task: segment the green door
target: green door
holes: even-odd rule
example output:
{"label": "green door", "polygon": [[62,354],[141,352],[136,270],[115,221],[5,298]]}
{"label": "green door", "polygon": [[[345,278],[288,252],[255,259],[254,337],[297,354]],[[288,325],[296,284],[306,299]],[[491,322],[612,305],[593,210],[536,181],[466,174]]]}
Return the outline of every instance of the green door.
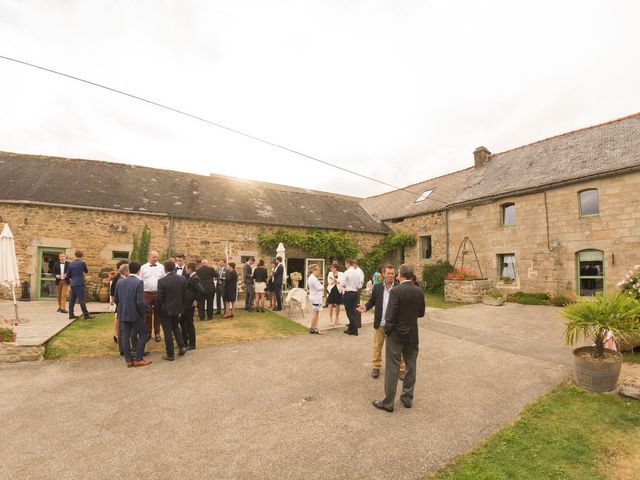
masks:
{"label": "green door", "polygon": [[61,248],[49,247],[38,247],[38,264],[37,287],[37,291],[36,293],[37,299],[57,299],[57,293],[55,283],[55,277],[53,273],[53,266],[58,260],[59,253],[64,253],[65,250]]}

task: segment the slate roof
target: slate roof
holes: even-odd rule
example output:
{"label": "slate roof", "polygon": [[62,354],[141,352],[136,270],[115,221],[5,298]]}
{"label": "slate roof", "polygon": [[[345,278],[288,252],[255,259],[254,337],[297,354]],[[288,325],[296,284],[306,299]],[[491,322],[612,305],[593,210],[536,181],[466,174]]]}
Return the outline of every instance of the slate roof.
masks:
{"label": "slate roof", "polygon": [[[83,207],[93,207],[124,211],[166,214],[178,217],[287,226],[321,228],[380,233],[389,232],[388,227],[372,218],[359,204],[360,198],[216,175],[207,176],[100,161],[29,155],[0,152],[0,201],[32,202]],[[65,188],[61,192],[61,184],[55,180],[62,177],[65,181]]]}
{"label": "slate roof", "polygon": [[479,201],[486,198],[514,195],[532,190],[551,187],[599,175],[614,174],[624,169],[640,169],[640,112],[623,118],[559,135],[507,151],[491,155],[487,163],[478,169],[474,167],[420,183],[406,188],[418,194],[430,188],[435,188],[431,196],[443,202],[426,201],[414,204],[416,196],[401,190],[365,199],[360,203],[375,217],[382,220],[407,217],[442,210],[448,205],[453,205]]}

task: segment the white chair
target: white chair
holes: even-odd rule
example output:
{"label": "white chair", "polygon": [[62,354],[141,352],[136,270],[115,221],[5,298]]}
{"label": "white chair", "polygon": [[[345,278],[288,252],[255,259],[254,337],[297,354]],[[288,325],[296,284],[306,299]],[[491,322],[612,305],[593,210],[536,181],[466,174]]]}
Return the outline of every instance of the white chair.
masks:
{"label": "white chair", "polygon": [[285,307],[289,307],[288,318],[291,318],[294,308],[299,308],[302,318],[304,318],[304,309],[306,305],[307,294],[305,290],[301,288],[292,288],[287,294],[285,301]]}

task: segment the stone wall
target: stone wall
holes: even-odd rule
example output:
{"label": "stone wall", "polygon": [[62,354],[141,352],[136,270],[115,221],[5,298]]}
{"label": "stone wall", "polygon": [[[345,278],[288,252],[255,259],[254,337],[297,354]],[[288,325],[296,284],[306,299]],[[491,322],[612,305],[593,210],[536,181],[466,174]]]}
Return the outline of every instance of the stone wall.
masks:
{"label": "stone wall", "polygon": [[478,280],[445,280],[445,301],[452,303],[478,303],[482,302],[484,295],[492,286],[493,282],[485,279]]}
{"label": "stone wall", "polygon": [[[193,219],[173,218],[163,215],[105,211],[101,210],[20,204],[0,203],[0,219],[9,224],[15,237],[17,254],[22,281],[27,280],[31,285],[31,296],[35,299],[39,247],[63,248],[71,261],[76,250],[82,250],[90,272],[86,277],[89,293],[93,293],[100,284],[100,271],[114,267],[117,261],[112,258],[112,251],[132,251],[132,234],[140,235],[145,225],[149,227],[151,235],[151,247],[163,254],[171,246],[173,252],[180,251],[184,252],[189,262],[197,259],[222,260],[225,254],[225,244],[229,245],[231,259],[240,267],[241,255],[251,255],[269,262],[276,252],[262,252],[258,242],[258,235],[282,229],[299,232],[308,231],[303,228]],[[347,231],[348,235],[359,244],[361,254],[368,251],[383,238],[382,234]],[[9,290],[3,289],[0,294],[6,298]],[[305,252],[297,251],[297,254],[308,256]]]}
{"label": "stone wall", "polygon": [[43,346],[23,346],[16,343],[0,343],[0,363],[13,363],[22,362],[39,361],[43,359],[45,347]]}
{"label": "stone wall", "polygon": [[[479,269],[470,249],[464,265],[476,271],[481,268],[483,276],[495,282],[502,292],[509,293],[520,290],[534,292],[546,291],[553,294],[575,295],[577,291],[577,276],[576,255],[580,250],[592,249],[604,251],[605,291],[612,291],[631,266],[640,263],[640,210],[634,201],[640,188],[640,173],[633,173],[554,188],[544,192],[506,198],[481,205],[453,208],[449,211],[449,261],[453,263],[460,244],[466,236],[473,242],[480,264]],[[428,262],[447,259],[446,254],[444,212],[410,218],[388,225],[393,229],[421,235],[432,235],[432,257]],[[599,196],[599,216],[580,217],[578,191],[597,187]],[[514,254],[516,259],[516,281],[508,286],[499,281],[498,258],[499,254]],[[512,226],[501,226],[501,205],[513,202],[516,206],[516,223]],[[418,266],[417,273],[421,275],[421,266],[427,262],[418,259],[418,250],[407,249],[405,260]]]}

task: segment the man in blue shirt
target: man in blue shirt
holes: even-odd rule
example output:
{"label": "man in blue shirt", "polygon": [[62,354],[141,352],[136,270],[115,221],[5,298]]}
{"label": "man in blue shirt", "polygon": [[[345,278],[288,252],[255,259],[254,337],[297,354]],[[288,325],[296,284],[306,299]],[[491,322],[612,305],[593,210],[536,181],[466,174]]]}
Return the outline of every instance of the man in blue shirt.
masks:
{"label": "man in blue shirt", "polygon": [[85,319],[89,319],[93,318],[90,314],[86,306],[85,297],[85,289],[84,274],[89,272],[86,263],[83,259],[83,252],[79,250],[74,253],[76,258],[69,266],[67,276],[70,280],[70,284],[71,292],[69,298],[69,318],[73,319],[77,318],[74,313],[74,308],[77,299],[80,304],[80,306]]}

